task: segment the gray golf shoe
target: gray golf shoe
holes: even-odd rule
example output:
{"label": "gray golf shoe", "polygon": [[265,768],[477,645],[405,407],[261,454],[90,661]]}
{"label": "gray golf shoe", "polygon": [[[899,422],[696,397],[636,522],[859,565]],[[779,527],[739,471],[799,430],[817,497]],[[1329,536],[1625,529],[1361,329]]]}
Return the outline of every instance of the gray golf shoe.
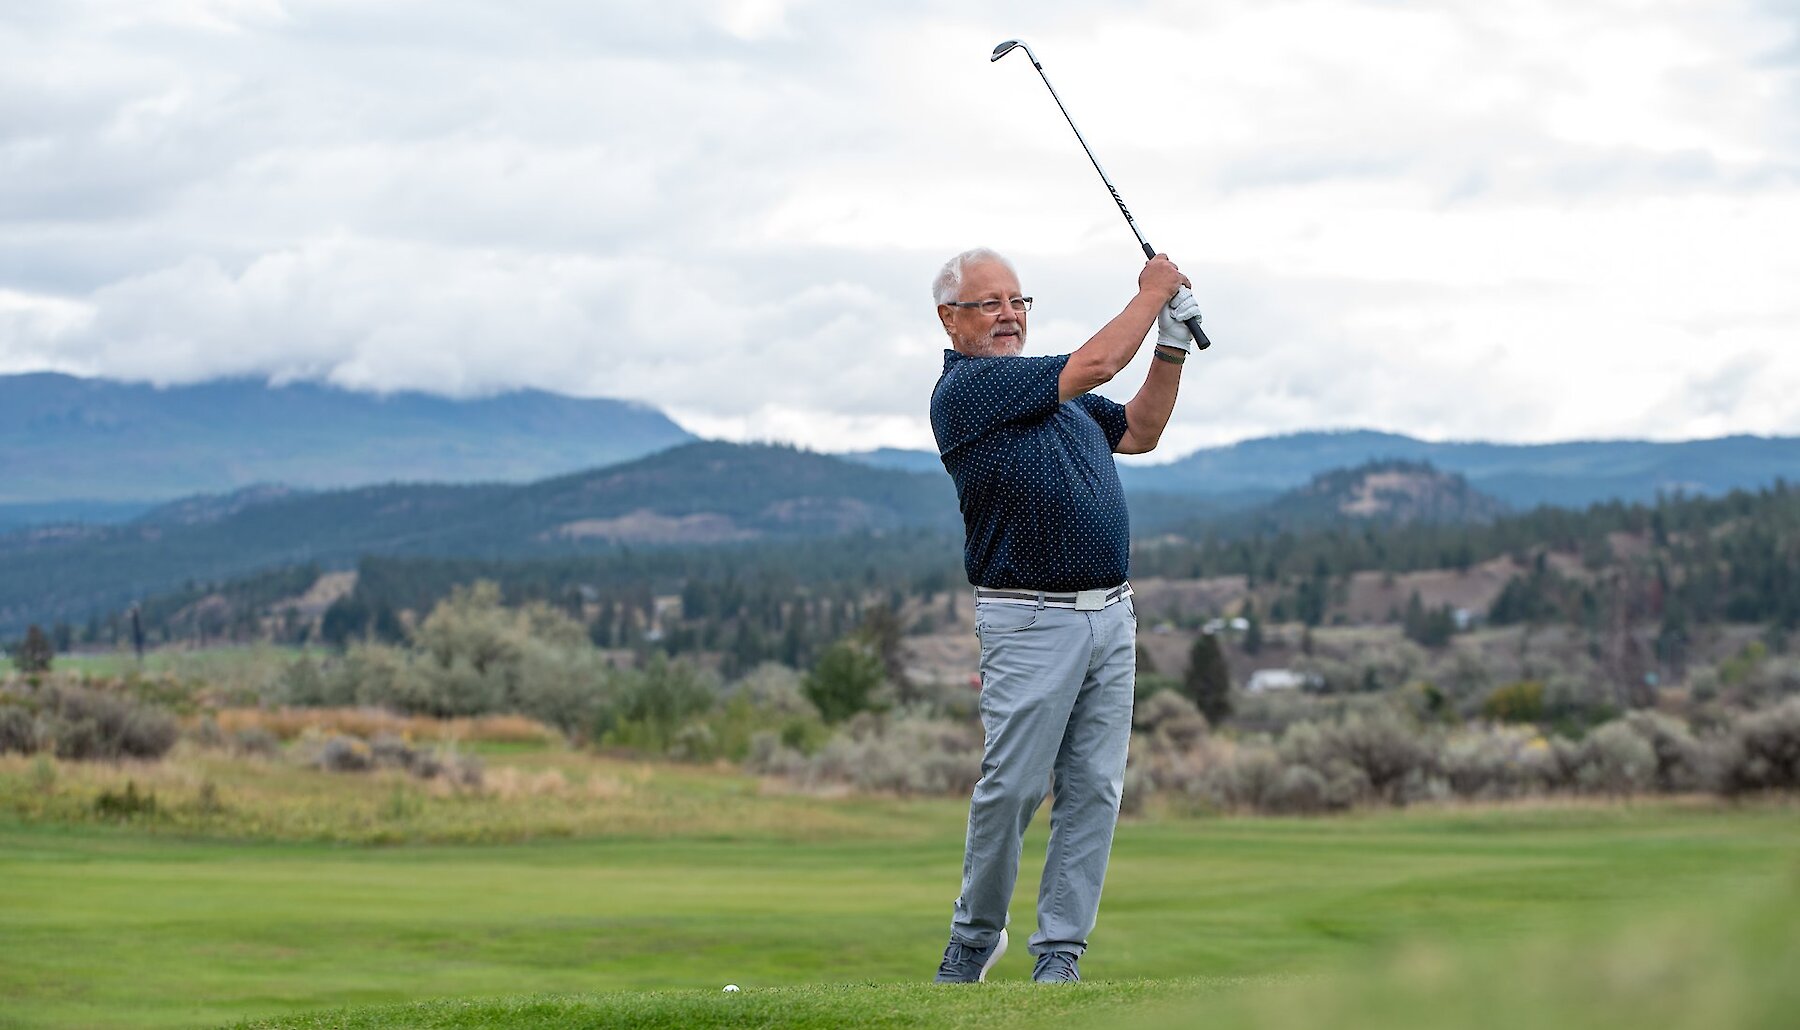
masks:
{"label": "gray golf shoe", "polygon": [[1077,966],[1079,956],[1073,952],[1059,951],[1050,951],[1038,957],[1033,971],[1033,981],[1039,983],[1076,982],[1081,980]]}
{"label": "gray golf shoe", "polygon": [[1006,932],[1003,928],[993,946],[984,949],[972,948],[953,939],[946,948],[942,962],[934,979],[935,983],[974,983],[984,981],[988,972],[1006,952],[1008,940]]}

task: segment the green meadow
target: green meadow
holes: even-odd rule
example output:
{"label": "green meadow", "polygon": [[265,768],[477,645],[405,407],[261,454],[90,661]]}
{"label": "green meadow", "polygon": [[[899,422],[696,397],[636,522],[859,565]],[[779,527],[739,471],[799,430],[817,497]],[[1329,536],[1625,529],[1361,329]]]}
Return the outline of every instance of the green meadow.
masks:
{"label": "green meadow", "polygon": [[[1791,804],[1597,803],[1420,809],[1312,819],[1216,818],[1158,814],[1123,822],[1083,985],[1034,989],[1025,947],[1045,826],[1033,827],[1014,914],[1015,948],[983,988],[924,987],[942,948],[960,866],[962,802],[780,794],[737,774],[560,754],[519,760],[603,771],[590,781],[624,785],[560,799],[588,813],[541,836],[504,814],[550,804],[544,797],[423,796],[386,814],[403,825],[391,835],[294,831],[280,820],[76,822],[17,801],[43,774],[19,761],[0,774],[0,936],[0,1026],[511,1026],[1020,1025],[1079,1015],[1087,1024],[1446,1025],[1434,1016],[1465,1011],[1468,1025],[1515,1025],[1525,1015],[1549,1025],[1591,1025],[1607,1005],[1664,1026],[1771,1025],[1758,1014],[1800,1011],[1790,970],[1800,968],[1800,814]],[[397,788],[367,777],[288,769],[282,776],[350,811]],[[403,828],[448,818],[472,825],[501,819],[501,842],[432,842]],[[226,781],[223,805],[255,805],[250,787]],[[173,778],[157,788],[166,809],[181,806]],[[379,803],[354,819],[384,817]],[[66,768],[59,789],[80,787]]]}

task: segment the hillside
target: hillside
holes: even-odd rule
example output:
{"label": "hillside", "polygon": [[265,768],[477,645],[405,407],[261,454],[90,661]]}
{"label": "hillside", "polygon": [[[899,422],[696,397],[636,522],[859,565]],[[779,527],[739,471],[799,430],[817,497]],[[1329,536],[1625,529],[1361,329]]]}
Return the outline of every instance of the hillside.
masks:
{"label": "hillside", "polygon": [[1471,487],[1464,476],[1437,470],[1427,462],[1381,461],[1315,475],[1307,485],[1286,493],[1250,514],[1260,528],[1290,530],[1325,527],[1344,522],[1390,525],[1415,523],[1450,524],[1489,522],[1507,511],[1507,505]]}
{"label": "hillside", "polygon": [[40,373],[0,377],[0,453],[5,455],[0,485],[0,529],[51,502],[65,502],[51,514],[105,514],[104,507],[69,507],[66,502],[151,502],[199,493],[222,493],[269,481],[318,490],[400,480],[521,482],[638,457],[694,439],[690,434],[653,408],[615,400],[574,398],[537,391],[521,391],[462,401],[418,393],[365,394],[305,382],[276,386],[246,379],[167,387]]}
{"label": "hillside", "polygon": [[217,581],[263,569],[312,562],[335,568],[366,554],[525,558],[627,547],[798,539],[910,528],[953,530],[958,524],[954,495],[946,477],[885,471],[779,446],[693,443],[635,461],[521,486],[400,484],[316,492],[260,487],[221,497],[191,498],[153,510],[120,526],[44,526],[0,535],[0,636],[27,622],[80,617],[193,581]]}
{"label": "hillside", "polygon": [[[1352,430],[1337,432],[1307,432],[1253,439],[1227,446],[1201,449],[1170,463],[1154,465],[1121,465],[1121,479],[1133,495],[1146,493],[1265,500],[1279,492],[1302,487],[1321,472],[1389,460],[1420,462],[1466,477],[1471,486],[1519,510],[1546,504],[1572,508],[1611,500],[1652,501],[1660,493],[1720,495],[1735,489],[1758,489],[1800,470],[1800,438],[1741,436],[1678,442],[1632,441],[1589,441],[1528,445],[1469,442],[1430,442],[1394,433]],[[937,459],[929,452],[886,449],[845,455],[879,468],[932,468]]]}
{"label": "hillside", "polygon": [[[257,484],[278,483],[303,490],[326,490],[397,481],[522,483],[627,461],[694,439],[656,409],[632,403],[525,391],[461,400],[416,393],[364,394],[306,382],[276,386],[244,379],[166,388],[37,372],[0,379],[0,530],[56,521],[117,522],[133,518],[155,503],[198,494],[227,494]],[[1274,436],[1200,450],[1167,464],[1121,466],[1122,478],[1148,525],[1202,497],[1213,513],[1245,508],[1304,485],[1321,472],[1385,460],[1428,462],[1515,508],[1645,499],[1676,490],[1711,495],[1766,486],[1800,466],[1800,438],[1738,436],[1686,442],[1595,441],[1534,445],[1424,441],[1392,433],[1355,430]],[[840,456],[856,465],[941,476],[941,464],[931,452],[885,448]]]}
{"label": "hillside", "polygon": [[1685,492],[1711,495],[1766,486],[1800,468],[1800,438],[1739,436],[1668,443],[1645,441],[1585,441],[1535,445],[1516,445],[1474,442],[1428,442],[1401,435],[1360,430],[1341,432],[1312,432],[1256,439],[1225,447],[1203,449],[1163,467],[1133,470],[1134,482],[1155,482],[1158,489],[1203,492],[1292,488],[1322,471],[1384,460],[1423,462],[1466,477],[1472,486],[1519,509],[1538,505],[1577,506],[1611,500],[1650,501],[1659,493]]}

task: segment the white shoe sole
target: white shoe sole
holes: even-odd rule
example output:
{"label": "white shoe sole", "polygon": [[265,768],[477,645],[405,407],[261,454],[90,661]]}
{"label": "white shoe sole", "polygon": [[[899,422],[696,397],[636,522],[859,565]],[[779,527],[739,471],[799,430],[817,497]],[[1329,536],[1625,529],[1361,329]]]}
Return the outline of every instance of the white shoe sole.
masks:
{"label": "white shoe sole", "polygon": [[996,945],[993,952],[982,966],[977,982],[984,982],[988,973],[1006,952],[1008,944],[1008,938],[1006,930],[1002,929],[999,934]]}

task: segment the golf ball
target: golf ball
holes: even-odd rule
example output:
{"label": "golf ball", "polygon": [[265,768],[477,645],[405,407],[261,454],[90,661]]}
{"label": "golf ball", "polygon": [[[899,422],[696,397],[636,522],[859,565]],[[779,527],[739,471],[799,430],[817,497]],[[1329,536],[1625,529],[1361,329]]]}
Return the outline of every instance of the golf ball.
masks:
{"label": "golf ball", "polygon": [[736,984],[727,984],[723,989],[724,992],[738,992],[740,989]]}

